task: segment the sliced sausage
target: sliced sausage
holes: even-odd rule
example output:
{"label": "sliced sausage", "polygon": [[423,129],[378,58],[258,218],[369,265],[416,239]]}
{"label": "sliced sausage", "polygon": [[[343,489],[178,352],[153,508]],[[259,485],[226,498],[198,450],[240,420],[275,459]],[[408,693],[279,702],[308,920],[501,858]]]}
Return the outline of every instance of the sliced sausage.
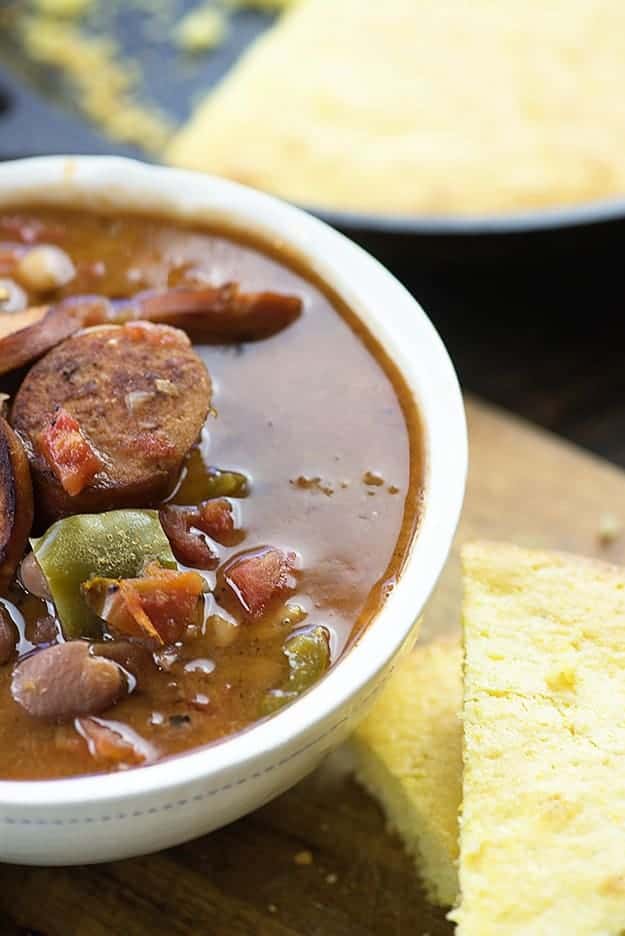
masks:
{"label": "sliced sausage", "polygon": [[16,647],[18,636],[17,628],[6,609],[0,605],[0,666],[5,664],[13,657]]}
{"label": "sliced sausage", "polygon": [[73,335],[81,329],[88,316],[89,311],[95,307],[105,309],[105,301],[97,297],[80,297],[80,298],[65,300],[57,305],[39,307],[19,313],[23,318],[24,325],[16,330],[14,326],[9,333],[2,336],[0,340],[0,375],[4,374],[37,360],[41,356],[67,338]]}
{"label": "sliced sausage", "polygon": [[152,505],[163,500],[176,483],[185,455],[197,439],[207,415],[211,396],[210,379],[203,363],[191,347],[187,335],[176,329],[138,321],[121,326],[107,326],[87,330],[63,342],[30,370],[17,393],[12,410],[12,423],[25,443],[33,473],[38,505],[47,520],[71,514]]}
{"label": "sliced sausage", "polygon": [[270,292],[243,293],[237,284],[229,283],[218,287],[184,288],[144,292],[128,299],[111,301],[101,296],[74,296],[39,311],[30,317],[30,309],[23,313],[26,326],[0,337],[0,376],[34,361],[82,328],[140,320],[181,327],[196,340],[208,343],[255,341],[270,337],[292,324],[301,314],[302,302],[299,297]]}
{"label": "sliced sausage", "polygon": [[127,691],[127,682],[121,669],[114,661],[93,655],[89,652],[89,644],[82,641],[74,641],[63,644],[58,644],[30,655],[15,667],[11,687],[13,699],[32,716],[54,722],[63,722],[78,717],[97,714],[113,706]]}
{"label": "sliced sausage", "polygon": [[[300,315],[303,303],[299,297],[269,291],[244,293],[235,282],[215,287],[210,286],[197,289],[181,287],[162,292],[154,291],[145,292],[129,300],[129,306],[137,310],[136,315],[146,320],[174,325],[183,329],[196,340],[206,343],[219,343],[255,341],[262,340],[278,333],[293,323]],[[119,312],[124,311],[120,303]]]}
{"label": "sliced sausage", "polygon": [[[48,306],[29,307],[22,310],[11,311],[3,301],[0,305],[0,349],[4,346],[5,340],[11,335],[17,332],[22,332],[39,322],[45,315],[48,309]],[[0,280],[0,294],[5,281]],[[8,354],[10,354],[10,342],[8,342],[9,348]],[[0,352],[0,361],[2,357],[2,352]],[[7,371],[14,368],[8,367]]]}
{"label": "sliced sausage", "polygon": [[7,422],[0,416],[0,589],[6,588],[14,576],[18,565],[24,553],[33,520],[33,493],[29,465],[23,446]]}

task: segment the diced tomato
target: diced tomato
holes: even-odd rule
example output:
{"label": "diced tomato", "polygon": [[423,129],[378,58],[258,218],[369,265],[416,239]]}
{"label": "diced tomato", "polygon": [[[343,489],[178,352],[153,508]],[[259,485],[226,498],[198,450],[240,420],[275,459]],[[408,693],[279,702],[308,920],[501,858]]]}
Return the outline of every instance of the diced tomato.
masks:
{"label": "diced tomato", "polygon": [[102,461],[82,433],[78,421],[65,410],[61,408],[57,412],[49,426],[40,433],[38,440],[39,449],[63,487],[70,496],[76,496],[87,486],[102,467]]}
{"label": "diced tomato", "polygon": [[155,758],[155,752],[151,745],[125,725],[91,717],[76,719],[75,726],[86,742],[90,753],[95,760],[111,766],[138,765]]}
{"label": "diced tomato", "polygon": [[160,509],[160,517],[161,523],[177,559],[186,565],[205,570],[217,568],[219,558],[201,534],[190,529],[194,522],[197,515],[197,508],[172,505],[168,505]]}
{"label": "diced tomato", "polygon": [[244,553],[233,559],[222,569],[220,577],[225,585],[237,599],[246,614],[253,619],[261,617],[271,602],[283,593],[294,589],[295,581],[293,573],[296,559],[295,553],[287,553],[274,547],[264,547],[253,552]]}
{"label": "diced tomato", "polygon": [[235,529],[235,522],[231,503],[225,498],[217,498],[201,503],[197,509],[197,518],[193,521],[194,525],[220,543],[228,544]]}
{"label": "diced tomato", "polygon": [[125,333],[132,341],[143,342],[154,346],[178,348],[186,348],[190,346],[190,341],[187,335],[181,330],[171,326],[152,323],[147,321],[138,320],[126,323],[123,327]]}
{"label": "diced tomato", "polygon": [[187,626],[196,622],[205,585],[203,577],[194,571],[182,572],[163,568],[156,563],[150,563],[141,578],[115,580],[94,578],[83,585],[83,593],[89,605],[106,623],[110,631],[117,636],[136,639],[154,648],[175,642],[182,637]]}

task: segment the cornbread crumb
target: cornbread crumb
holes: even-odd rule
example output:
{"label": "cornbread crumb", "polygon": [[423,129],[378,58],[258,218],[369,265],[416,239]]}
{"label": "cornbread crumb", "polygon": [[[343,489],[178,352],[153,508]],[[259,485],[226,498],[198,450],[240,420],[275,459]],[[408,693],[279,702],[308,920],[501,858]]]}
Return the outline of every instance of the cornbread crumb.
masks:
{"label": "cornbread crumb", "polygon": [[592,560],[492,543],[474,543],[463,550],[465,589],[464,771],[459,870],[462,896],[460,906],[449,917],[458,924],[457,936],[541,936],[570,933],[576,936],[619,936],[625,929],[625,854],[622,846],[625,814],[625,570]]}
{"label": "cornbread crumb", "polygon": [[338,875],[335,873],[330,873],[326,875],[325,880],[327,884],[332,885],[336,884],[338,880]]}
{"label": "cornbread crumb", "polygon": [[62,18],[77,18],[83,16],[90,8],[93,4],[93,0],[34,0],[33,4],[37,11],[43,15]]}
{"label": "cornbread crumb", "polygon": [[178,24],[175,31],[175,38],[178,45],[187,52],[196,53],[209,50],[215,48],[221,44],[225,38],[227,31],[227,20],[222,10],[209,4],[196,8],[187,13]]}
{"label": "cornbread crumb", "polygon": [[458,811],[461,799],[461,764],[462,726],[459,717],[462,695],[461,680],[461,650],[458,640],[448,639],[418,647],[402,664],[381,693],[372,710],[353,736],[351,744],[357,759],[356,779],[381,802],[391,827],[397,830],[407,850],[415,858],[430,900],[442,906],[453,906],[459,888],[455,864],[458,853]]}
{"label": "cornbread crumb", "polygon": [[160,151],[171,134],[171,124],[158,110],[140,105],[134,96],[139,79],[137,67],[130,62],[121,62],[116,43],[111,39],[97,37],[79,29],[75,24],[38,16],[29,16],[21,21],[21,36],[26,52],[34,61],[61,69],[77,92],[79,105],[84,113],[112,137],[131,144],[137,145],[150,152]]}
{"label": "cornbread crumb", "polygon": [[563,667],[559,666],[547,674],[545,679],[547,687],[555,692],[568,691],[573,691],[576,686],[576,673],[573,667]]}
{"label": "cornbread crumb", "polygon": [[299,866],[310,866],[313,862],[313,857],[312,853],[308,850],[303,850],[296,853],[293,858],[294,863]]}
{"label": "cornbread crumb", "polygon": [[601,515],[599,520],[598,537],[602,544],[608,545],[618,539],[623,531],[623,525],[617,516],[614,513],[606,512]]}

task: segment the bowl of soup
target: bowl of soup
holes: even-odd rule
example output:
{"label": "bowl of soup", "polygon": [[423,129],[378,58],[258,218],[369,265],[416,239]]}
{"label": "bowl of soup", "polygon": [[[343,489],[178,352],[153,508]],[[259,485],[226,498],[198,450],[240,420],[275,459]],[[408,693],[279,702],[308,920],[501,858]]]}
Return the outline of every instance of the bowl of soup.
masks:
{"label": "bowl of soup", "polygon": [[55,157],[4,163],[0,168],[0,820],[0,860],[27,863],[81,863],[132,856],[176,844],[232,821],[293,785],[348,735],[416,636],[421,613],[447,558],[462,504],[467,460],[465,416],[455,373],[442,343],[417,301],[372,257],[321,222],[273,198],[224,180],[115,158]]}

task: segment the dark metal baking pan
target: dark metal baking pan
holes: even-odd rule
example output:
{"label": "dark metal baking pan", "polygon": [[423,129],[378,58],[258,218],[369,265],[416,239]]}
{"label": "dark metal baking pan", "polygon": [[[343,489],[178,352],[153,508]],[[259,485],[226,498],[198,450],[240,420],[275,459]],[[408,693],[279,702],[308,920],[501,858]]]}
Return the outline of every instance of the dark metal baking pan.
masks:
{"label": "dark metal baking pan", "polygon": [[[431,217],[388,216],[320,209],[311,204],[304,207],[354,238],[391,267],[409,272],[418,267],[463,266],[498,261],[534,261],[568,253],[595,255],[613,251],[625,233],[625,198],[581,206],[499,216]],[[56,153],[113,153],[147,159],[145,153],[107,138],[80,115],[58,75],[25,59],[14,39],[0,37],[0,159]],[[233,15],[227,42],[212,53],[195,60],[184,60],[171,42],[149,43],[142,28],[142,13],[128,5],[116,18],[116,38],[124,54],[141,63],[147,95],[178,123],[186,120],[197,97],[222,77],[242,53],[246,46],[270,24],[272,18],[256,11],[242,10]]]}

